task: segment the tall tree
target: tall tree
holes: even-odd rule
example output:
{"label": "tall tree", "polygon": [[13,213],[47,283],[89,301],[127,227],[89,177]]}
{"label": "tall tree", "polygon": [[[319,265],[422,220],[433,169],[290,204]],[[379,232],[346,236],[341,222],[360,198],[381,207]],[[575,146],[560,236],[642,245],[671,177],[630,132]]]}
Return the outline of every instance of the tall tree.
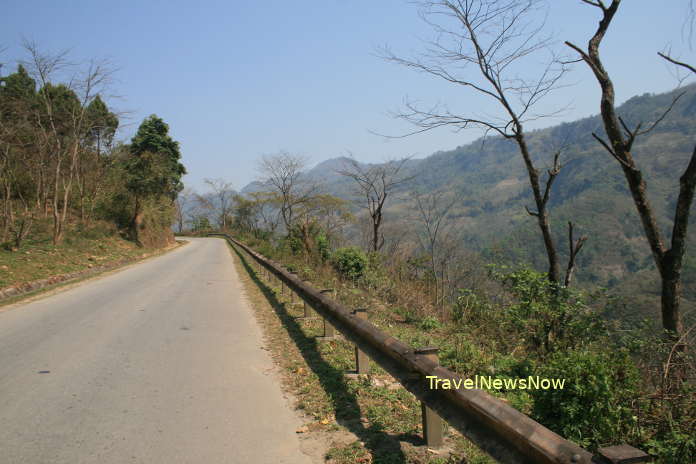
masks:
{"label": "tall tree", "polygon": [[99,192],[102,187],[101,179],[107,166],[103,159],[103,154],[112,148],[114,137],[119,125],[118,115],[112,112],[98,94],[86,108],[86,118],[84,138],[83,142],[84,154],[78,159],[77,182],[79,196],[80,218],[84,221],[88,220],[99,196]]}
{"label": "tall tree", "polygon": [[178,142],[174,141],[169,134],[169,127],[162,119],[153,114],[142,122],[130,145],[130,155],[126,161],[125,168],[127,175],[126,186],[135,198],[133,217],[131,225],[134,240],[140,243],[139,232],[143,219],[143,210],[144,202],[150,198],[162,198],[172,202],[176,199],[177,194],[183,189],[182,177],[186,172],[185,168],[180,161],[181,156]]}
{"label": "tall tree", "polygon": [[[517,144],[527,172],[535,204],[535,211],[527,209],[528,214],[535,218],[542,236],[548,260],[548,278],[551,282],[569,285],[576,257],[585,239],[573,240],[571,227],[570,257],[566,271],[566,278],[562,282],[558,251],[552,231],[548,206],[553,182],[560,172],[559,152],[555,154],[545,180],[528,143],[524,124],[553,114],[540,114],[537,108],[540,101],[557,87],[566,70],[565,64],[551,53],[550,39],[542,35],[544,28],[530,20],[543,3],[539,0],[439,0],[421,2],[421,16],[436,33],[436,39],[428,44],[428,52],[414,59],[401,58],[386,48],[381,55],[387,60],[423,72],[459,86],[466,91],[475,93],[493,102],[498,111],[494,115],[458,114],[443,106],[424,109],[408,101],[405,110],[395,116],[417,126],[417,130],[410,135],[449,125],[459,130],[471,127],[483,128],[485,134],[495,133]],[[550,54],[544,65],[538,66],[543,54]],[[530,68],[538,71],[535,76],[525,77]]]}
{"label": "tall tree", "polygon": [[[580,0],[584,3],[601,10],[601,17],[598,27],[588,43],[586,50],[570,42],[565,43],[578,53],[594,74],[601,89],[600,110],[607,141],[597,134],[592,135],[615,160],[622,169],[638,214],[656,266],[662,282],[661,297],[661,313],[663,326],[675,339],[679,339],[683,329],[680,311],[681,287],[681,275],[686,248],[686,241],[690,210],[696,188],[696,148],[687,166],[680,178],[679,193],[673,219],[673,226],[670,245],[666,245],[654,210],[648,198],[646,181],[641,170],[633,157],[632,148],[636,138],[652,130],[664,117],[667,112],[645,128],[641,122],[632,128],[618,115],[615,104],[615,86],[601,59],[599,48],[619,8],[621,0],[613,0],[608,5],[602,0]],[[666,59],[696,73],[695,68],[662,55]]]}

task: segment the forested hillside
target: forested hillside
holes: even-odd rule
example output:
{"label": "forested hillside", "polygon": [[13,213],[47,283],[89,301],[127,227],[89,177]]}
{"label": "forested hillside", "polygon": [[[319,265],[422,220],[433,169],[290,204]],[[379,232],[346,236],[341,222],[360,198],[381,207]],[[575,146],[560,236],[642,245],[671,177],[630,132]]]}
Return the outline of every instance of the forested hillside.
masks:
{"label": "forested hillside", "polygon": [[[630,317],[654,317],[654,309],[659,303],[659,283],[650,251],[620,168],[593,137],[591,133],[604,134],[599,115],[529,133],[529,144],[539,166],[552,167],[554,153],[560,152],[561,169],[552,189],[549,202],[552,227],[564,259],[568,255],[566,222],[573,221],[576,233],[589,237],[577,259],[577,279],[580,286],[587,288],[606,286],[622,297],[612,309]],[[404,167],[407,177],[414,176],[411,182],[400,186],[386,207],[385,226],[399,231],[412,230],[411,239],[415,240],[419,221],[411,191],[423,194],[442,192],[454,201],[444,221],[463,248],[481,253],[487,261],[528,264],[544,271],[545,259],[544,248],[533,218],[524,209],[533,205],[526,173],[514,142],[497,137],[488,137],[449,151],[436,153],[424,159],[409,161]],[[642,122],[647,125],[658,119],[677,96],[682,95],[666,117],[649,133],[637,139],[634,148],[635,158],[645,174],[649,195],[665,233],[670,229],[678,192],[679,178],[686,166],[694,146],[693,129],[696,125],[696,85],[690,85],[665,94],[635,96],[620,106],[619,111],[629,126]],[[342,198],[356,200],[352,180],[337,173],[346,166],[347,158],[338,158],[321,163],[306,173],[307,178],[318,182],[327,192]],[[693,317],[696,294],[696,259],[690,251],[684,266],[684,311]],[[696,248],[696,231],[692,227],[689,233],[689,250]],[[242,191],[262,190],[260,183],[252,183]],[[359,241],[358,229],[353,229],[353,241]],[[354,213],[360,212],[359,204],[354,204]]]}

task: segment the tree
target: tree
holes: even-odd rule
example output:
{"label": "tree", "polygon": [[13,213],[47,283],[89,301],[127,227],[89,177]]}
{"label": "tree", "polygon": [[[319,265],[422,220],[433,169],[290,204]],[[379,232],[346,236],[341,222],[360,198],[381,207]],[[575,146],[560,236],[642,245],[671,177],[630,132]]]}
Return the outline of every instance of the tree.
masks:
{"label": "tree", "polygon": [[223,230],[227,229],[228,223],[227,224],[228,218],[232,212],[233,200],[235,193],[232,187],[232,183],[220,178],[214,179],[205,179],[204,181],[212,190],[212,196],[209,200],[211,209],[215,210],[218,220],[218,226]]}
{"label": "tree", "polygon": [[114,137],[119,125],[118,115],[112,113],[98,94],[86,108],[86,118],[84,138],[82,143],[84,150],[83,156],[78,158],[77,177],[80,211],[80,217],[82,221],[88,221],[98,198],[98,194],[102,187],[101,178],[108,167],[102,158],[105,151],[112,149]]}
{"label": "tree", "polygon": [[[5,242],[12,234],[14,243],[18,249],[29,232],[34,219],[31,203],[32,192],[30,179],[32,170],[27,170],[27,166],[31,165],[30,159],[32,151],[34,130],[32,124],[33,107],[36,102],[36,83],[20,64],[16,72],[0,79],[0,197],[2,201],[0,221],[0,242]],[[19,211],[15,210],[19,202]]]}
{"label": "tree", "polygon": [[165,199],[172,203],[183,188],[181,177],[186,173],[185,167],[179,161],[181,157],[178,143],[170,137],[168,125],[160,118],[153,114],[143,121],[131,142],[128,159],[126,160],[125,167],[127,177],[126,186],[135,198],[133,217],[131,225],[134,240],[140,244],[139,232],[143,219],[143,210],[144,202],[149,199]]}
{"label": "tree", "polygon": [[371,223],[370,251],[377,252],[384,246],[385,239],[381,229],[384,217],[384,207],[387,199],[398,187],[415,177],[405,175],[402,171],[406,162],[411,158],[404,158],[400,160],[390,160],[383,164],[363,165],[351,158],[346,160],[346,167],[336,172],[351,179],[356,183],[358,197],[360,197],[359,204],[368,211]]}
{"label": "tree", "polygon": [[318,191],[318,185],[304,178],[303,173],[307,163],[306,159],[301,156],[282,151],[274,155],[263,156],[259,162],[258,167],[261,177],[260,181],[277,193],[280,207],[280,214],[287,232],[291,229],[295,219],[295,212],[298,207],[313,197]]}
{"label": "tree", "polygon": [[191,204],[194,194],[192,190],[188,188],[184,188],[179,193],[175,201],[175,209],[177,229],[179,234],[183,233],[184,226],[186,219],[190,212]]}
{"label": "tree", "polygon": [[421,246],[428,256],[430,268],[434,282],[435,303],[444,305],[446,282],[449,264],[454,257],[454,251],[456,241],[452,235],[453,231],[451,226],[448,222],[448,216],[451,209],[459,199],[455,196],[447,198],[444,192],[433,192],[424,194],[414,190],[412,197],[415,203],[417,212],[417,218],[423,229],[417,235]]}
{"label": "tree", "polygon": [[[395,116],[417,126],[417,130],[402,137],[450,125],[458,130],[472,127],[482,128],[485,134],[492,132],[516,143],[526,168],[535,204],[536,212],[527,208],[527,213],[536,218],[543,239],[548,261],[548,277],[551,282],[561,284],[561,275],[557,248],[551,229],[548,207],[552,184],[560,172],[559,152],[555,153],[552,166],[548,169],[545,183],[541,180],[540,169],[535,165],[533,153],[527,143],[524,123],[554,114],[536,114],[538,102],[556,88],[566,71],[563,61],[552,56],[539,68],[538,55],[550,51],[550,39],[542,36],[543,25],[533,25],[528,19],[540,6],[541,0],[441,0],[422,2],[421,16],[435,31],[437,38],[428,45],[428,52],[419,58],[405,60],[384,48],[382,55],[387,60],[432,75],[493,101],[499,111],[493,116],[462,115],[453,113],[446,106],[423,109],[411,102],[406,102],[406,109]],[[570,227],[571,240],[564,284],[569,286],[575,260],[586,238],[574,241]],[[532,61],[539,74],[531,78],[525,78],[522,65]]]}
{"label": "tree", "polygon": [[[673,219],[673,226],[670,245],[666,246],[657,218],[648,198],[646,181],[632,154],[632,147],[637,137],[645,134],[651,130],[664,118],[671,108],[654,122],[644,129],[642,122],[631,128],[616,112],[614,84],[601,59],[599,47],[617,12],[621,1],[614,0],[607,6],[603,0],[581,0],[582,2],[599,9],[602,15],[597,29],[588,43],[586,51],[574,44],[566,42],[591,69],[601,88],[600,110],[607,141],[597,134],[591,134],[619,164],[623,172],[636,208],[656,266],[662,282],[661,297],[661,310],[663,327],[676,341],[683,331],[680,312],[681,278],[690,210],[696,188],[696,147],[680,179],[679,193]],[[691,71],[696,72],[694,68],[662,54],[663,58]]]}

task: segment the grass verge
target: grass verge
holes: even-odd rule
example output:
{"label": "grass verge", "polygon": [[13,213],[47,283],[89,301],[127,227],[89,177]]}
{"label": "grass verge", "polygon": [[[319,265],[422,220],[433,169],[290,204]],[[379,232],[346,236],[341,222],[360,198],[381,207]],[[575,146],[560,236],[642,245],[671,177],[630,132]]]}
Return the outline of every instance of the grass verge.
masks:
{"label": "grass verge", "polygon": [[117,236],[109,235],[99,236],[82,235],[72,236],[56,247],[48,239],[40,240],[27,240],[21,250],[0,249],[0,291],[11,289],[21,292],[1,299],[0,306],[5,306],[34,296],[88,279],[120,268],[147,258],[159,255],[183,243],[178,240],[174,246],[161,249],[142,248]]}

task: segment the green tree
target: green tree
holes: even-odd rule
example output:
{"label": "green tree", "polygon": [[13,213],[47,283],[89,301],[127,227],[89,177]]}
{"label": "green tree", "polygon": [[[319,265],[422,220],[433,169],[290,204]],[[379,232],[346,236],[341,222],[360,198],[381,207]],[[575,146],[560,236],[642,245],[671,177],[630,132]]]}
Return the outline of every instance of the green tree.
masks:
{"label": "green tree", "polygon": [[179,161],[181,157],[178,142],[174,141],[169,134],[169,127],[162,119],[153,114],[144,120],[131,142],[129,155],[126,161],[126,188],[131,192],[135,199],[135,204],[133,218],[131,226],[134,240],[140,244],[139,230],[142,228],[144,207],[148,200],[166,200],[173,203],[178,193],[183,189],[182,177],[186,172],[185,167]]}

